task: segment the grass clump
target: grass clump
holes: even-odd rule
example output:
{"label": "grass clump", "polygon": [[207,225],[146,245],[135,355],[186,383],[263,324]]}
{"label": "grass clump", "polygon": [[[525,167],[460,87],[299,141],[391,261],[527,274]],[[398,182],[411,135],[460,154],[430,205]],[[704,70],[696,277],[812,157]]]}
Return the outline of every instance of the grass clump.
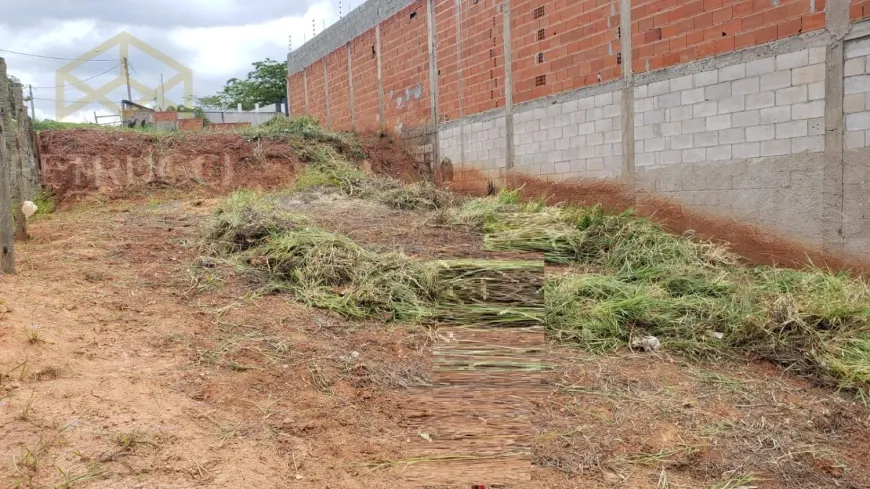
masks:
{"label": "grass clump", "polygon": [[524,212],[491,216],[486,222],[486,248],[495,251],[532,251],[543,252],[547,261],[551,263],[587,265],[607,269],[619,276],[641,280],[687,272],[703,272],[727,269],[737,264],[737,258],[724,247],[708,242],[700,242],[667,233],[651,220],[634,216],[630,211],[619,214],[609,214],[600,206],[586,207],[549,207],[534,213]]}
{"label": "grass clump", "polygon": [[50,191],[42,189],[38,191],[31,200],[37,207],[37,212],[29,219],[34,219],[52,214],[57,210],[57,201]]}
{"label": "grass clump", "polygon": [[497,217],[510,213],[534,213],[543,211],[546,207],[543,199],[530,202],[522,202],[519,189],[502,189],[495,195],[468,200],[460,205],[446,209],[440,218],[445,225],[462,226],[483,229],[485,223],[494,221]]}
{"label": "grass clump", "polygon": [[292,118],[279,116],[261,125],[239,129],[237,133],[246,140],[253,141],[268,139],[284,141],[297,144],[297,149],[303,150],[312,146],[324,146],[334,148],[353,159],[362,159],[366,157],[365,152],[356,137],[349,133],[343,133],[330,130],[321,126],[318,119],[306,115]]}
{"label": "grass clump", "polygon": [[434,293],[434,275],[431,267],[399,253],[376,253],[361,247],[349,238],[314,228],[302,228],[291,231],[274,234],[264,243],[245,252],[243,256],[244,262],[267,276],[273,289],[292,293],[309,305],[330,310],[352,318],[380,317],[401,320],[416,320],[426,315]]}
{"label": "grass clump", "polygon": [[567,274],[548,280],[544,294],[548,326],[557,340],[575,342],[592,352],[605,352],[627,344],[635,337],[654,335],[670,347],[696,354],[716,357],[725,345],[713,333],[727,335],[739,322],[744,311],[729,298],[716,298],[693,294],[675,296],[665,287],[659,284],[628,282],[612,275],[592,274]]}
{"label": "grass clump", "polygon": [[223,200],[208,223],[203,244],[207,253],[212,255],[223,256],[241,252],[264,243],[269,237],[279,233],[294,230],[308,222],[307,218],[292,212],[284,207],[278,194],[265,194],[252,191],[240,191]]}

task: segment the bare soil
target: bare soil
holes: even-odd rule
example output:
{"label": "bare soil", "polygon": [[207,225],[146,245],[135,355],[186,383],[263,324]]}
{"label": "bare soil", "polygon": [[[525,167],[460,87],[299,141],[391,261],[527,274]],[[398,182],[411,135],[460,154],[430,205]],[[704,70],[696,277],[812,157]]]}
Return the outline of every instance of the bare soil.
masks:
{"label": "bare soil", "polygon": [[[0,487],[165,488],[309,487],[358,488],[405,487],[406,459],[421,438],[414,428],[412,396],[432,381],[432,332],[411,325],[350,321],[302,306],[286,295],[258,295],[253,284],[230,269],[196,267],[198,230],[218,201],[202,188],[195,196],[174,190],[66,206],[63,211],[30,224],[31,241],[17,246],[20,275],[0,277],[0,298],[9,312],[0,314]],[[532,480],[507,486],[519,488],[712,488],[731,480],[731,487],[796,488],[870,488],[870,411],[850,396],[819,387],[768,364],[754,362],[699,364],[678,356],[624,351],[597,357],[568,346],[552,345],[550,354],[559,367],[542,395],[531,400]],[[398,249],[423,258],[473,254],[481,239],[473,230],[450,231],[427,224],[432,217],[341,197],[320,197],[298,205],[323,226],[350,235],[369,246]],[[468,487],[474,474],[450,487]],[[753,476],[754,482],[735,483],[740,476]]]}

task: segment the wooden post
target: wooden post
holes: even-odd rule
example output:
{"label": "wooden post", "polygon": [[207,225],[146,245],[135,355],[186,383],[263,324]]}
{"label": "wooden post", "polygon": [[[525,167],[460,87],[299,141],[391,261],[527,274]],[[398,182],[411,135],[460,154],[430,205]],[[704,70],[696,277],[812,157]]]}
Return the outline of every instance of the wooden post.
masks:
{"label": "wooden post", "polygon": [[0,270],[8,274],[15,273],[14,245],[12,216],[9,210],[12,204],[11,197],[10,172],[11,152],[7,146],[12,131],[11,108],[9,101],[9,81],[6,76],[7,71],[5,60],[0,57]]}
{"label": "wooden post", "polygon": [[10,96],[12,108],[12,113],[17,123],[13,129],[14,145],[8,148],[12,154],[10,160],[10,177],[11,194],[14,228],[14,239],[21,241],[26,241],[27,237],[26,219],[21,208],[26,196],[26,188],[25,177],[27,146],[24,136],[27,126],[23,98],[23,86],[19,83],[11,83],[10,88]]}

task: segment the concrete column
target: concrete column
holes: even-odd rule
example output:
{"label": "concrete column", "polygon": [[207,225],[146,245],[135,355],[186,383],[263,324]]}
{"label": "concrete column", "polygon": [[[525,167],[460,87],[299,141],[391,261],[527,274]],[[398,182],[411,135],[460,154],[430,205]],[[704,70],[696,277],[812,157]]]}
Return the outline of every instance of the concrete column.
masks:
{"label": "concrete column", "polygon": [[[293,117],[293,109],[290,105],[290,78],[288,74],[287,81],[287,117]],[[221,118],[222,120],[224,115],[221,111]],[[223,120],[220,121],[223,122]]]}
{"label": "concrete column", "polygon": [[347,66],[349,91],[349,100],[351,124],[351,128],[354,132],[356,130],[355,117],[355,103],[353,81],[352,56],[351,47],[351,42],[347,42],[346,44]]}
{"label": "concrete column", "polygon": [[303,86],[304,92],[305,108],[305,112],[307,116],[311,114],[309,102],[308,84],[307,69],[306,67],[303,71]]}
{"label": "concrete column", "polygon": [[9,83],[6,76],[7,70],[4,58],[0,58],[0,205],[0,244],[0,269],[4,273],[15,273],[14,245],[12,216],[10,212],[11,194],[10,169],[12,150],[7,146],[12,131],[11,108],[9,97]]}
{"label": "concrete column", "polygon": [[844,47],[844,38],[850,27],[849,12],[849,0],[832,0],[827,3],[826,14],[827,30],[831,37],[826,50],[825,111],[825,148],[822,190],[822,241],[824,251],[841,256],[845,248],[843,229],[844,205],[844,83],[845,70]]}
{"label": "concrete column", "polygon": [[[457,67],[458,78],[457,83],[459,110],[458,118],[460,119],[464,116],[463,99],[463,80],[462,35],[461,21],[462,19],[462,0],[454,0],[455,11],[454,15],[456,26],[457,60]],[[459,133],[460,159],[464,159],[465,151],[464,152],[465,144],[464,130],[462,132],[462,123],[459,121]]]}
{"label": "concrete column", "polygon": [[437,49],[435,15],[434,0],[427,0],[427,20],[428,32],[427,36],[429,56],[430,103],[432,120],[431,137],[427,139],[431,142],[432,146],[431,169],[434,173],[434,182],[440,182],[439,134],[438,127],[439,122],[438,91],[438,78]]}
{"label": "concrete column", "polygon": [[380,24],[378,24],[375,31],[376,39],[376,60],[377,72],[378,94],[379,122],[381,134],[385,133],[385,116],[384,93],[382,78],[382,68],[381,45]]}
{"label": "concrete column", "polygon": [[326,126],[330,127],[331,114],[330,99],[329,95],[328,74],[328,56],[324,56],[322,59],[323,71],[323,77],[326,113]]}
{"label": "concrete column", "polygon": [[511,7],[510,0],[504,0],[503,7],[503,21],[504,27],[503,34],[503,38],[505,66],[505,79],[504,83],[505,89],[505,123],[506,137],[505,141],[506,147],[506,154],[505,168],[510,171],[514,166],[514,156],[515,150],[513,134],[513,122],[512,111],[513,103],[512,94],[513,90],[512,75],[512,43],[511,20]]}
{"label": "concrete column", "polygon": [[620,0],[620,37],[624,87],[622,91],[622,145],[623,151],[622,172],[625,183],[633,189],[635,182],[635,148],[634,125],[634,89],[631,32],[631,0]]}

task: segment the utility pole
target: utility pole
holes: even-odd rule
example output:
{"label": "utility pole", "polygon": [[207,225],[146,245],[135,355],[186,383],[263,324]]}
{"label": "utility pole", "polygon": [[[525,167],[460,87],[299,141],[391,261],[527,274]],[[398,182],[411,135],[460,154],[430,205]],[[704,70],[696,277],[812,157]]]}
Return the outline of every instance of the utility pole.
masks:
{"label": "utility pole", "polygon": [[35,107],[33,95],[33,89],[32,85],[28,85],[31,109],[31,117],[32,121],[36,122],[35,111]]}
{"label": "utility pole", "polygon": [[165,95],[164,76],[162,72],[161,74],[161,88],[162,98],[161,107],[164,111],[165,110],[166,102]]}
{"label": "utility pole", "polygon": [[132,98],[132,94],[130,82],[129,69],[129,62],[127,57],[123,57],[123,64],[125,73],[127,90],[128,96],[128,101],[133,102]]}

